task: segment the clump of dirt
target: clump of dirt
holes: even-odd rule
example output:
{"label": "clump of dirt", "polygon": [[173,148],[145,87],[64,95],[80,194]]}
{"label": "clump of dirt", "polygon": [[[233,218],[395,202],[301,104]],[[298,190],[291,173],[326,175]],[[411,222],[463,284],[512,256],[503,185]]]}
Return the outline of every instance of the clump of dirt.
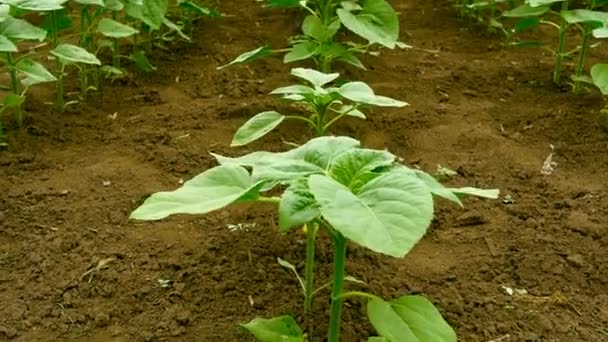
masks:
{"label": "clump of dirt", "polygon": [[[26,131],[12,133],[9,150],[0,152],[0,338],[21,341],[161,341],[250,341],[250,337],[236,327],[256,317],[291,314],[305,324],[297,280],[276,262],[277,256],[303,268],[304,236],[299,233],[278,234],[272,208],[244,205],[203,217],[178,216],[156,223],[129,222],[128,215],[150,193],[178,187],[181,182],[215,165],[208,152],[233,155],[256,149],[282,150],[282,140],[302,142],[310,135],[300,125],[289,125],[245,149],[232,149],[228,146],[235,129],[254,113],[279,106],[266,95],[275,87],[290,84],[289,67],[274,57],[246,66],[215,70],[237,55],[266,42],[279,46],[298,29],[293,20],[294,13],[265,9],[253,2],[221,2],[221,11],[235,16],[200,22],[192,42],[153,56],[159,72],[136,76],[135,81],[106,86],[103,97],[93,97],[86,106],[62,115],[43,105],[52,92],[33,88]],[[501,188],[501,200],[467,199],[464,209],[439,201],[434,222],[426,238],[403,260],[380,256],[351,245],[346,272],[366,282],[362,289],[390,298],[406,293],[422,293],[433,300],[464,341],[600,341],[608,339],[608,189],[606,181],[608,138],[596,119],[603,101],[595,92],[576,96],[550,85],[551,59],[536,50],[509,50],[496,37],[482,35],[460,23],[448,1],[393,1],[401,15],[402,37],[414,49],[383,51],[380,57],[363,57],[369,71],[339,69],[346,78],[367,81],[378,93],[407,101],[412,105],[403,109],[373,110],[366,122],[349,121],[338,126],[335,133],[356,136],[368,147],[388,149],[431,173],[440,165],[457,171],[450,184]],[[373,331],[366,318],[364,302],[350,301],[344,306],[343,341],[364,341]],[[313,340],[322,340],[326,330],[329,302],[325,292],[315,300]],[[318,248],[319,284],[330,278],[332,250],[327,238],[321,237]],[[552,174],[542,175],[540,169],[550,153],[556,165]],[[595,49],[591,58],[607,58]]]}

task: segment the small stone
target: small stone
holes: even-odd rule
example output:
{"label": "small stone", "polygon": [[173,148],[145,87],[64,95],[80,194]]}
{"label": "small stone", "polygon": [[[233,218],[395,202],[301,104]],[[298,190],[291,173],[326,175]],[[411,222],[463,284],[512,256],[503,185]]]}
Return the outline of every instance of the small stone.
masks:
{"label": "small stone", "polygon": [[182,311],[181,311],[176,315],[175,319],[179,324],[183,325],[187,325],[191,320],[191,315],[190,311],[186,310]]}
{"label": "small stone", "polygon": [[104,313],[99,313],[95,318],[95,323],[97,327],[103,327],[107,326],[110,322],[110,316]]}
{"label": "small stone", "polygon": [[578,254],[572,254],[567,257],[567,261],[572,265],[578,268],[579,268],[583,267],[585,263],[584,258],[582,255]]}

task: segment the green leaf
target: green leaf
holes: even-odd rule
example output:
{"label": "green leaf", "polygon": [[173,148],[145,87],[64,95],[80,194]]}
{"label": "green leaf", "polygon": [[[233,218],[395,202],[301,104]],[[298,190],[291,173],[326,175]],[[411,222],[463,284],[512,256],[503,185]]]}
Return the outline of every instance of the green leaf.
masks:
{"label": "green leaf", "polygon": [[593,81],[595,85],[599,88],[603,95],[608,95],[608,64],[595,64],[591,69],[590,73]]}
{"label": "green leaf", "polygon": [[343,105],[335,111],[339,113],[350,116],[358,118],[365,120],[366,118],[365,114],[356,108],[356,106],[350,105]]}
{"label": "green leaf", "polygon": [[298,179],[289,186],[282,195],[278,210],[279,214],[279,228],[281,232],[286,232],[290,229],[310,222],[320,215],[320,211],[318,205],[310,191],[306,179]]}
{"label": "green leaf", "polygon": [[282,316],[277,318],[267,319],[257,318],[246,324],[241,324],[242,327],[246,329],[255,336],[258,341],[263,342],[304,342],[304,337],[302,331],[295,320],[290,316]]}
{"label": "green leaf", "polygon": [[154,30],[158,30],[161,26],[166,13],[168,9],[168,0],[145,0],[143,2],[141,12],[144,23]]}
{"label": "green leaf", "polygon": [[608,38],[608,23],[607,26],[595,29],[592,32],[594,37],[599,39]]}
{"label": "green leaf", "polygon": [[347,83],[338,88],[337,92],[343,97],[356,102],[372,105],[386,107],[403,107],[408,105],[408,103],[392,99],[388,97],[375,95],[374,91],[366,84],[363,82],[358,81]]}
{"label": "green leaf", "polygon": [[464,196],[473,196],[491,199],[498,199],[500,192],[498,189],[482,189],[471,187],[463,187],[461,188],[447,188],[452,192],[457,195]]}
{"label": "green leaf", "polygon": [[216,69],[222,69],[229,66],[237,64],[244,64],[252,62],[258,59],[266,57],[272,54],[273,50],[267,46],[263,46],[248,52],[246,52],[240,55],[228,64],[219,67]]}
{"label": "green leaf", "polygon": [[23,10],[36,11],[48,11],[59,10],[63,8],[63,4],[68,0],[3,0],[3,2],[10,5]]}
{"label": "green leaf", "polygon": [[365,184],[369,180],[368,173],[373,171],[378,168],[393,165],[396,156],[386,151],[367,149],[352,149],[341,154],[336,157],[329,171],[330,176],[337,181],[351,190],[358,189]]}
{"label": "green leaf", "polygon": [[105,0],[105,5],[104,7],[108,10],[117,12],[123,10],[125,6],[124,5],[120,0]]}
{"label": "green leaf", "polygon": [[10,39],[3,35],[0,35],[0,52],[10,52],[8,53],[16,52],[18,51],[17,47]]}
{"label": "green leaf", "polygon": [[382,337],[373,336],[368,338],[367,342],[392,342],[390,341],[383,337]]}
{"label": "green leaf", "polygon": [[139,69],[145,72],[152,72],[156,70],[157,68],[153,65],[150,62],[146,56],[145,52],[142,50],[138,50],[132,54],[130,58],[136,65]]}
{"label": "green leaf", "polygon": [[86,6],[96,6],[105,7],[104,1],[102,0],[73,0],[76,2]]}
{"label": "green leaf", "polygon": [[232,141],[231,146],[242,146],[247,144],[260,138],[268,133],[278,126],[286,117],[275,111],[267,111],[258,114],[253,117],[237,130]]}
{"label": "green leaf", "polygon": [[389,303],[379,298],[374,299],[368,302],[367,308],[370,321],[380,336],[384,337],[391,342],[408,342],[412,341],[423,342],[457,342],[457,336],[454,331],[443,318],[440,313],[430,301],[424,297],[411,295],[412,296],[403,296]]}
{"label": "green leaf", "polygon": [[174,214],[205,214],[220,209],[240,200],[244,201],[257,199],[257,193],[262,184],[253,182],[252,178],[244,168],[234,165],[223,165],[208,170],[184,183],[182,187],[172,192],[158,192],[149,197],[141,206],[131,213],[130,218],[140,220],[159,220]]}
{"label": "green leaf", "polygon": [[526,3],[533,7],[543,6],[548,5],[550,5],[554,3],[566,1],[567,0],[526,0]]}
{"label": "green leaf", "polygon": [[503,12],[504,17],[520,18],[527,17],[534,17],[543,15],[551,10],[549,5],[535,7],[527,4],[524,4],[513,9]]}
{"label": "green leaf", "polygon": [[63,63],[81,63],[86,64],[101,65],[101,63],[97,57],[93,54],[82,48],[78,46],[70,44],[60,44],[54,49],[49,52],[58,58]]}
{"label": "green leaf", "polygon": [[8,93],[10,94],[5,95],[3,101],[3,105],[4,107],[15,108],[19,108],[23,104],[25,100],[25,96],[21,96],[16,94],[12,94]]}
{"label": "green leaf", "polygon": [[577,9],[575,10],[562,11],[561,15],[569,24],[584,23],[591,26],[593,29],[601,28],[608,25],[608,13],[599,11],[595,11],[583,9]]}
{"label": "green leaf", "polygon": [[110,75],[122,75],[124,74],[123,70],[120,69],[110,65],[104,65],[99,68],[99,70],[102,72],[107,76]]}
{"label": "green leaf", "polygon": [[267,0],[268,4],[272,7],[292,7],[299,6],[299,4],[300,0]]}
{"label": "green leaf", "polygon": [[294,45],[290,48],[288,53],[285,54],[283,61],[286,64],[301,60],[307,59],[312,57],[316,55],[319,50],[319,46],[317,43],[310,41],[304,41]]}
{"label": "green leaf", "polygon": [[70,11],[64,7],[63,9],[54,11],[55,15],[55,22],[53,22],[53,16],[49,15],[45,15],[43,23],[40,27],[47,31],[47,35],[50,35],[54,31],[58,33],[69,28],[73,27],[73,23]]}
{"label": "green leaf", "polygon": [[302,79],[306,80],[316,87],[321,87],[333,81],[339,77],[339,73],[333,73],[329,74],[323,73],[313,69],[305,68],[295,68],[290,71],[292,75]]}
{"label": "green leaf", "polygon": [[301,160],[309,162],[325,170],[329,169],[330,163],[341,153],[360,146],[360,142],[352,138],[340,136],[336,137],[328,136],[324,136],[312,139],[300,146],[289,151],[276,153],[263,151],[258,151],[236,158],[224,157],[216,154],[212,154],[220,164],[235,164],[254,168],[272,163],[278,160]]}
{"label": "green leaf", "polygon": [[205,16],[216,17],[221,15],[216,11],[215,10],[204,7],[202,7],[195,3],[191,1],[180,1],[179,3],[179,7],[186,11],[188,11],[197,15],[203,15]]}
{"label": "green leaf", "polygon": [[48,82],[53,82],[57,80],[55,76],[50,72],[41,64],[31,59],[27,58],[22,58],[16,63],[15,67],[16,71],[26,76],[26,78],[21,82],[26,86],[30,86],[36,84]]}
{"label": "green leaf", "polygon": [[124,38],[129,37],[138,33],[139,31],[127,25],[121,23],[112,19],[107,18],[103,18],[98,22],[97,32],[98,32],[107,37],[116,38]]}
{"label": "green leaf", "polygon": [[5,20],[11,16],[10,10],[10,6],[6,4],[0,4],[0,22],[1,22]]}
{"label": "green leaf", "polygon": [[314,39],[319,42],[324,42],[331,39],[338,31],[340,28],[340,20],[334,20],[327,26],[322,23],[321,19],[312,15],[308,15],[304,20],[302,26],[302,30],[304,34]]}
{"label": "green leaf", "polygon": [[422,237],[430,224],[433,216],[433,202],[432,197],[426,186],[415,177],[402,173],[390,172],[373,179],[361,187],[356,195],[348,188],[327,176],[313,175],[309,177],[309,186],[311,191],[320,207],[322,215],[332,227],[354,242],[377,252],[396,257],[404,257]]}
{"label": "green leaf", "polygon": [[182,28],[175,23],[163,16],[162,23],[166,26],[172,31],[173,31],[177,32],[179,36],[188,41],[192,39],[184,33],[183,34]]}
{"label": "green leaf", "polygon": [[399,33],[399,21],[396,13],[388,2],[381,0],[362,0],[362,10],[357,13],[346,8],[341,8],[336,11],[343,25],[351,31],[365,39],[372,44],[377,43],[392,49],[397,45]]}
{"label": "green leaf", "polygon": [[293,85],[291,86],[281,87],[273,90],[270,94],[284,94],[289,95],[293,94],[306,95],[314,95],[316,91],[312,88],[307,86],[301,85]]}
{"label": "green leaf", "polygon": [[46,37],[47,32],[46,31],[35,26],[24,20],[16,19],[12,17],[7,17],[4,21],[0,22],[0,33],[8,38],[13,41],[18,40],[34,40],[43,41]]}

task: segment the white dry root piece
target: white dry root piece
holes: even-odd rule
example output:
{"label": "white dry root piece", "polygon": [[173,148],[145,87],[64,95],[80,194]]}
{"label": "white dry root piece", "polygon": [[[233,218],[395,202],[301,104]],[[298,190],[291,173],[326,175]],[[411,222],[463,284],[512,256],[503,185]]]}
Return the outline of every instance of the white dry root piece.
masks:
{"label": "white dry root piece", "polygon": [[558,163],[552,160],[553,154],[554,146],[550,144],[551,151],[552,151],[545,160],[541,168],[540,173],[543,175],[550,175],[554,172],[556,167],[557,167]]}

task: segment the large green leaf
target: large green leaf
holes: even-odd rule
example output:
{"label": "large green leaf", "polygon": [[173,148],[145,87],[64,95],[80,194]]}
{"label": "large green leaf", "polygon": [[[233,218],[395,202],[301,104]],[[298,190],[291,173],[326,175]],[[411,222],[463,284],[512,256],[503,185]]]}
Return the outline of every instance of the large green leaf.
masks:
{"label": "large green leaf", "polygon": [[313,86],[317,87],[321,87],[333,81],[339,77],[339,73],[335,73],[327,74],[313,69],[305,68],[295,68],[290,71],[292,75],[310,82]]}
{"label": "large green leaf", "polygon": [[103,18],[98,22],[97,32],[98,32],[105,36],[113,38],[124,38],[129,37],[140,32],[130,26],[126,25],[112,19],[107,18]]}
{"label": "large green leaf", "polygon": [[336,11],[343,25],[351,31],[372,43],[377,43],[382,45],[391,49],[395,48],[398,41],[399,31],[399,21],[396,13],[388,2],[381,0],[362,0],[362,11],[351,11],[350,8],[341,8]]}
{"label": "large green leaf", "polygon": [[55,76],[50,72],[41,64],[29,58],[22,58],[16,63],[15,67],[16,71],[26,76],[27,77],[21,81],[26,86],[30,86],[36,84],[48,82],[52,82],[57,80]]}
{"label": "large green leaf", "polygon": [[219,67],[216,69],[222,69],[229,66],[237,64],[244,64],[249,63],[261,58],[271,55],[273,51],[269,46],[263,46],[258,48],[244,53],[240,55],[228,64]]}
{"label": "large green leaf", "polygon": [[313,175],[309,177],[309,187],[320,207],[322,215],[332,227],[354,242],[377,252],[396,257],[402,257],[407,254],[426,232],[433,216],[433,200],[428,188],[414,176],[403,173],[390,172],[373,179],[361,187],[356,195],[348,188],[327,176]]}
{"label": "large green leaf", "polygon": [[0,22],[4,21],[5,20],[9,17],[11,16],[10,6],[6,4],[0,4]]}
{"label": "large green leaf", "polygon": [[300,85],[294,85],[292,86],[281,87],[273,90],[270,94],[292,95],[294,94],[303,95],[314,95],[316,90],[308,86]]}
{"label": "large green leaf", "polygon": [[152,195],[138,208],[131,214],[130,218],[141,220],[159,220],[174,214],[204,214],[220,209],[240,200],[254,200],[257,196],[261,183],[254,183],[250,175],[244,168],[234,165],[221,165],[204,172],[184,183],[182,187],[172,192],[159,192]]}
{"label": "large green leaf", "polygon": [[598,64],[594,65],[591,69],[591,77],[595,85],[599,88],[603,95],[608,95],[608,64],[604,63],[605,64]]}
{"label": "large green leaf", "polygon": [[360,142],[352,138],[340,136],[336,137],[328,136],[325,136],[312,139],[297,148],[284,152],[275,153],[263,151],[259,151],[235,158],[226,157],[215,154],[212,154],[220,164],[234,164],[253,168],[266,167],[271,164],[276,163],[283,163],[289,160],[295,160],[304,161],[318,167],[323,170],[328,170],[333,160],[342,153],[349,150],[360,146]]}
{"label": "large green leaf", "polygon": [[144,0],[142,6],[142,19],[144,23],[153,29],[156,30],[160,29],[161,26],[166,13],[168,9],[168,0]]}
{"label": "large green leaf", "polygon": [[265,319],[257,318],[246,324],[240,325],[253,334],[259,342],[304,342],[304,337],[302,331],[295,320],[290,316],[282,316],[277,318]]}
{"label": "large green leaf", "polygon": [[24,20],[18,19],[11,17],[7,17],[4,21],[0,22],[0,33],[8,38],[13,41],[18,40],[35,40],[42,41],[45,39],[47,32],[44,30],[35,26]]}
{"label": "large green leaf", "polygon": [[370,321],[380,336],[384,337],[391,342],[455,342],[458,340],[455,332],[442,317],[440,313],[430,301],[424,297],[411,295],[412,296],[403,296],[389,303],[379,298],[374,299],[368,302],[367,308]]}
{"label": "large green leaf", "polygon": [[36,11],[48,11],[59,10],[63,8],[63,4],[69,0],[3,0],[4,4],[5,3],[23,10]]}
{"label": "large green leaf", "polygon": [[313,220],[320,215],[320,211],[318,205],[310,191],[306,179],[302,178],[294,182],[286,189],[281,198],[278,211],[279,213],[279,228],[281,232],[285,232],[292,228],[305,224]]}
{"label": "large green leaf", "polygon": [[264,136],[278,126],[285,118],[285,116],[275,111],[267,111],[258,114],[253,117],[237,130],[232,141],[231,146],[243,146]]}
{"label": "large green leaf", "polygon": [[337,91],[341,96],[355,102],[372,105],[386,107],[400,107],[407,106],[408,103],[392,99],[388,97],[376,95],[372,89],[372,88],[363,82],[356,81],[354,82],[349,82],[341,86]]}
{"label": "large green leaf", "polygon": [[18,51],[17,47],[10,39],[5,36],[0,34],[0,52],[10,52],[8,53],[16,52]]}
{"label": "large green leaf", "polygon": [[97,57],[93,54],[82,48],[78,46],[70,44],[60,44],[54,49],[50,51],[51,54],[58,58],[64,63],[81,63],[86,64],[101,65],[101,63]]}

